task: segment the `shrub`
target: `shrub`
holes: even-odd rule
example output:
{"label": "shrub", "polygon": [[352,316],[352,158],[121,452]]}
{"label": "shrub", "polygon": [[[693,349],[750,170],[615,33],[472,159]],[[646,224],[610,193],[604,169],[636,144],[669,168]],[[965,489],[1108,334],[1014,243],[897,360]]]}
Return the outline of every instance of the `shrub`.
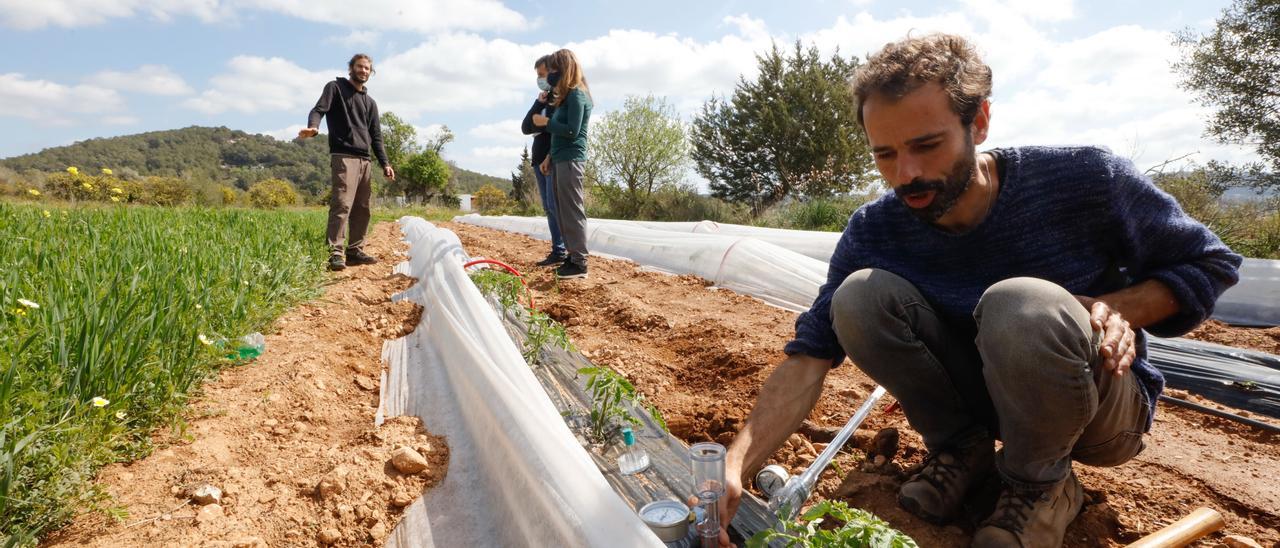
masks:
{"label": "shrub", "polygon": [[149,205],[168,206],[175,206],[189,203],[193,196],[193,189],[183,180],[175,177],[147,176],[137,185],[129,185],[139,193],[134,196],[138,203]]}
{"label": "shrub", "polygon": [[255,184],[249,189],[248,196],[249,202],[255,207],[269,209],[274,209],[280,207],[294,205],[299,202],[299,196],[292,184],[284,180],[272,178],[261,181]]}
{"label": "shrub", "polygon": [[238,194],[235,188],[227,186],[222,186],[220,189],[221,199],[222,205],[227,206],[235,205],[238,200]]}
{"label": "shrub", "polygon": [[475,192],[472,197],[473,205],[480,213],[491,214],[503,214],[513,206],[512,202],[506,193],[498,189],[491,184],[487,184]]}

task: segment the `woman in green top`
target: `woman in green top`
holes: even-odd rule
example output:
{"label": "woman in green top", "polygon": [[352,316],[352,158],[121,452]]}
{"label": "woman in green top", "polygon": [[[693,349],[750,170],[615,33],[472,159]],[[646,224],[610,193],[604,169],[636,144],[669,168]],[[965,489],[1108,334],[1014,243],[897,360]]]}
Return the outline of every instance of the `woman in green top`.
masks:
{"label": "woman in green top", "polygon": [[555,74],[552,105],[555,109],[551,117],[533,115],[533,124],[546,127],[551,136],[550,155],[554,184],[558,222],[569,257],[556,271],[558,278],[585,278],[587,274],[586,217],[584,201],[583,175],[587,154],[587,130],[593,104],[586,80],[576,57],[569,49],[562,49],[550,55],[549,69]]}

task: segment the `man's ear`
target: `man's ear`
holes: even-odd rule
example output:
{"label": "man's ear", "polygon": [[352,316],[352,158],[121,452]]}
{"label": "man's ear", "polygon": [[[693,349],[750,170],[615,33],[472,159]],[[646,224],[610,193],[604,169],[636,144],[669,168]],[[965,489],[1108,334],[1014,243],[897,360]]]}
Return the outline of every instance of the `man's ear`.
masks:
{"label": "man's ear", "polygon": [[989,128],[990,116],[990,100],[984,100],[979,107],[973,122],[970,126],[971,136],[975,145],[982,144],[987,137]]}

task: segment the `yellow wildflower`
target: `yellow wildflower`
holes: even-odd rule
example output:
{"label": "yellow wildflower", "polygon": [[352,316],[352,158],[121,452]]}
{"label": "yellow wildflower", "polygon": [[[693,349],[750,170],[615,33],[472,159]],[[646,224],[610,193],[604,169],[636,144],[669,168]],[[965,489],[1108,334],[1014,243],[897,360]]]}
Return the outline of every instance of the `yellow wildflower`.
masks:
{"label": "yellow wildflower", "polygon": [[18,316],[25,316],[26,314],[26,310],[22,308],[15,308],[14,310],[13,308],[13,313]]}
{"label": "yellow wildflower", "polygon": [[201,304],[197,303],[196,302],[195,307],[198,311],[199,310],[203,308]]}
{"label": "yellow wildflower", "polygon": [[107,399],[100,397],[94,397],[91,401],[91,403],[94,407],[101,408],[106,406],[110,403]]}
{"label": "yellow wildflower", "polygon": [[212,341],[207,336],[203,334],[199,334],[198,339],[200,343],[207,346],[212,345]]}
{"label": "yellow wildflower", "polygon": [[123,193],[123,189],[118,187],[115,187],[111,189],[111,193],[119,194]]}
{"label": "yellow wildflower", "polygon": [[94,187],[91,183],[86,182],[82,185],[85,190],[87,190],[92,191]]}
{"label": "yellow wildflower", "polygon": [[37,197],[41,195],[40,191],[34,188],[28,189],[28,193],[33,196],[37,196]]}
{"label": "yellow wildflower", "polygon": [[25,299],[20,298],[16,300],[18,303],[27,308],[34,309],[38,309],[41,307],[38,303]]}
{"label": "yellow wildflower", "polygon": [[79,172],[77,167],[72,166],[67,168],[66,169],[67,172],[73,175],[78,175]]}
{"label": "yellow wildflower", "polygon": [[44,218],[50,218],[51,216],[50,212],[47,210],[43,210],[42,213]]}
{"label": "yellow wildflower", "polygon": [[110,198],[112,202],[119,202],[120,200],[120,198],[116,196],[111,196]]}
{"label": "yellow wildflower", "polygon": [[103,167],[105,168],[101,168],[102,173],[106,175],[113,175],[113,173],[111,169],[107,168]]}

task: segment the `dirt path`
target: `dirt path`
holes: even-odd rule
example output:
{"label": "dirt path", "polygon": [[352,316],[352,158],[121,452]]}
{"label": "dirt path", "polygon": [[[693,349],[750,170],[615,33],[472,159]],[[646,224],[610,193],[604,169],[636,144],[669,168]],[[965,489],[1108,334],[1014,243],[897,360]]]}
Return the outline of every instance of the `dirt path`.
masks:
{"label": "dirt path", "polygon": [[[566,325],[575,344],[597,363],[609,365],[626,375],[664,414],[674,433],[689,442],[712,440],[728,444],[753,404],[760,385],[783,355],[780,348],[792,335],[795,315],[731,292],[712,290],[699,278],[641,271],[631,262],[592,258],[590,279],[556,283],[549,271],[532,265],[546,254],[548,244],[519,235],[449,222],[443,226],[457,232],[469,254],[502,260],[525,272],[541,308]],[[1235,423],[1161,404],[1145,452],[1129,463],[1112,469],[1076,466],[1089,498],[1084,512],[1067,531],[1067,546],[1121,546],[1207,505],[1219,510],[1227,520],[1226,533],[1250,536],[1266,546],[1280,546],[1280,445],[1276,437]],[[895,492],[903,476],[872,474],[852,471],[842,497],[879,515],[927,546],[968,546],[968,534],[958,526],[936,529],[898,509]],[[828,376],[823,396],[809,421],[821,426],[840,426],[874,386],[848,361]],[[867,420],[872,428],[897,427],[903,432],[904,466],[920,462],[922,445],[901,414],[878,413]],[[797,472],[809,463],[823,444],[796,434],[773,460]],[[1208,339],[1231,344],[1266,339],[1267,333],[1216,326],[1203,329]],[[819,486],[820,496],[831,496],[842,482],[830,471]],[[858,469],[854,456],[842,454],[836,461],[845,472]]]}
{"label": "dirt path", "polygon": [[[366,250],[382,262],[332,274],[321,299],[287,312],[266,336],[267,352],[255,362],[223,371],[190,404],[185,432],[156,434],[158,449],[144,460],[106,467],[98,480],[126,515],[118,521],[99,513],[83,516],[45,541],[50,546],[312,546],[323,544],[382,546],[406,506],[443,478],[449,461],[445,441],[421,430],[418,419],[396,418],[377,428],[372,424],[378,401],[382,340],[399,337],[416,327],[422,309],[410,302],[391,303],[388,297],[412,285],[413,279],[390,272],[405,248],[397,225],[385,223],[373,229]],[[430,463],[424,472],[403,475],[387,462],[393,451],[401,447],[415,448]],[[190,490],[209,483],[223,491],[222,504],[201,506],[189,502]]]}

